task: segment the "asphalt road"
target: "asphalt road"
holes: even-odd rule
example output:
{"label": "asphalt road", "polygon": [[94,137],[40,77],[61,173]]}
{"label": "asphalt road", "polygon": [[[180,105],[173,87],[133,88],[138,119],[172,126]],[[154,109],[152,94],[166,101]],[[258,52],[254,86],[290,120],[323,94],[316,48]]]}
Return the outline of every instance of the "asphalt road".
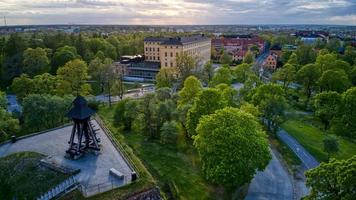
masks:
{"label": "asphalt road", "polygon": [[251,183],[249,187],[248,193],[245,199],[248,200],[293,200],[293,189],[292,180],[285,168],[283,166],[280,160],[276,156],[272,150],[271,151],[272,159],[264,171],[261,172],[257,172]]}
{"label": "asphalt road", "polygon": [[308,169],[314,168],[318,166],[319,164],[319,163],[310,153],[291,136],[284,130],[282,129],[279,130],[281,131],[278,131],[277,135],[283,142],[289,146],[291,150],[295,153],[305,166]]}

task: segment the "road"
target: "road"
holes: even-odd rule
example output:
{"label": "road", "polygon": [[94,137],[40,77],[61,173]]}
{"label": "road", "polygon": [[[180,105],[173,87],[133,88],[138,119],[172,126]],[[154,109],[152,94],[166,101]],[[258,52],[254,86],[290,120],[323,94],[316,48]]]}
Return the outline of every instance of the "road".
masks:
{"label": "road", "polygon": [[[156,90],[155,89],[154,87],[150,88],[147,88],[136,92],[126,93],[123,95],[123,99],[130,98],[139,98],[146,94],[151,93],[152,93]],[[98,95],[94,98],[98,101],[107,103],[108,101],[109,103],[109,99],[108,95]],[[111,96],[111,100],[112,102],[116,102],[120,100],[121,100],[119,96]]]}
{"label": "road", "polygon": [[293,188],[292,179],[285,168],[283,166],[280,160],[276,157],[275,153],[271,150],[272,159],[269,163],[265,170],[261,172],[257,172],[251,183],[249,187],[248,193],[245,199],[248,200],[293,200]]}
{"label": "road", "polygon": [[15,111],[21,112],[22,108],[18,103],[16,95],[6,95],[7,101],[7,111],[11,113]]}
{"label": "road", "polygon": [[284,130],[282,129],[280,129],[277,134],[277,135],[283,142],[289,146],[291,150],[295,153],[305,166],[307,169],[311,169],[316,167],[320,164],[319,163],[309,152],[290,135]]}

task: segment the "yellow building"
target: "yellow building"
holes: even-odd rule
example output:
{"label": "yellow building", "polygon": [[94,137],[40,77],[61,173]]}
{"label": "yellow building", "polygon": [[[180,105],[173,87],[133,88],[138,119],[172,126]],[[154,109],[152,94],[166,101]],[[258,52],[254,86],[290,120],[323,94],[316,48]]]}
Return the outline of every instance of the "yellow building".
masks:
{"label": "yellow building", "polygon": [[162,67],[176,67],[176,60],[177,56],[185,52],[192,57],[197,59],[198,67],[202,66],[210,60],[211,54],[211,39],[202,35],[193,35],[195,36],[180,37],[170,38],[158,37],[151,37],[145,38],[144,43],[144,49],[145,61],[152,62],[159,62]]}

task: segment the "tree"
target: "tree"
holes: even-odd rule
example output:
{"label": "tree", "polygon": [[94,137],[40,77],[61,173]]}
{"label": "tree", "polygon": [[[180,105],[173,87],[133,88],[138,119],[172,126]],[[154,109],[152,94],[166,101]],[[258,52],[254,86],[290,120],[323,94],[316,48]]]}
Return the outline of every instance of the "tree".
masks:
{"label": "tree", "polygon": [[186,120],[187,130],[189,135],[192,136],[196,134],[195,130],[201,116],[213,113],[214,112],[219,109],[226,107],[226,103],[221,93],[217,89],[209,88],[205,90],[204,90],[195,98],[193,106],[189,110],[187,114]]}
{"label": "tree", "polygon": [[71,94],[75,95],[79,94],[84,95],[84,96],[89,94],[91,90],[90,84],[86,83],[89,77],[88,74],[88,68],[85,62],[81,60],[77,59],[76,59],[72,61],[70,61],[62,67],[58,68],[57,72],[58,84],[57,90],[58,94],[64,95],[65,94]]}
{"label": "tree", "polygon": [[248,113],[256,117],[260,117],[261,115],[261,113],[257,107],[252,104],[245,102],[240,106],[240,110],[244,112]]}
{"label": "tree", "polygon": [[324,92],[317,94],[314,98],[314,102],[315,114],[321,121],[324,125],[324,130],[328,130],[330,123],[332,119],[340,114],[342,104],[342,100],[341,95],[336,92]]}
{"label": "tree", "polygon": [[343,92],[348,89],[351,85],[351,83],[346,74],[343,70],[328,70],[323,73],[318,82],[322,91],[330,91]]}
{"label": "tree", "polygon": [[222,95],[224,100],[227,104],[227,106],[233,107],[237,107],[240,102],[239,101],[239,95],[237,90],[226,84],[223,83],[216,86],[214,87],[217,89],[221,92]]}
{"label": "tree", "polygon": [[284,96],[284,92],[282,88],[278,85],[274,84],[266,84],[258,87],[252,92],[252,96],[251,101],[255,106],[257,106],[262,114],[262,117],[267,120],[267,124],[268,128],[272,133],[276,133],[278,129],[278,125],[284,121],[284,113],[287,105],[287,101]]}
{"label": "tree", "polygon": [[252,64],[254,61],[254,56],[249,50],[245,55],[243,61],[243,63],[250,64]]}
{"label": "tree", "polygon": [[184,81],[184,85],[182,89],[178,94],[179,97],[178,100],[177,104],[178,108],[181,108],[186,105],[193,105],[194,100],[195,98],[202,90],[201,82],[194,76],[190,76]]}
{"label": "tree", "polygon": [[160,130],[161,132],[160,142],[163,144],[168,144],[175,145],[177,142],[177,138],[180,131],[180,128],[179,123],[178,123],[175,121],[165,121],[163,125]]}
{"label": "tree", "polygon": [[34,88],[33,89],[33,93],[40,94],[55,94],[56,92],[57,80],[56,76],[54,76],[48,73],[43,73],[45,74],[38,75],[33,78],[33,84]]}
{"label": "tree", "polygon": [[293,52],[289,58],[287,63],[293,65],[298,71],[300,67],[299,66],[297,54]]}
{"label": "tree", "polygon": [[174,68],[166,67],[162,67],[159,71],[157,75],[156,76],[156,86],[157,88],[166,87],[172,87],[175,80],[175,70]]}
{"label": "tree", "polygon": [[356,85],[356,67],[355,65],[350,73],[350,80],[355,87]]}
{"label": "tree", "polygon": [[229,107],[217,111],[213,114],[203,116],[200,121],[196,130],[198,134],[194,137],[194,145],[197,149],[201,159],[203,172],[207,180],[215,184],[222,185],[229,188],[235,188],[251,181],[257,170],[262,171],[267,165],[271,157],[268,147],[266,136],[255,117],[238,109]]}
{"label": "tree", "polygon": [[120,101],[115,105],[114,112],[113,123],[115,127],[120,127],[124,126],[125,114],[125,105],[128,101],[124,99]]}
{"label": "tree", "polygon": [[7,107],[7,101],[6,96],[4,92],[0,91],[0,109],[6,109]]}
{"label": "tree", "polygon": [[12,33],[9,38],[6,42],[4,49],[4,51],[8,57],[9,57],[13,56],[17,54],[21,54],[27,47],[28,45],[25,39],[18,33]]}
{"label": "tree", "polygon": [[220,60],[219,60],[221,64],[227,64],[227,65],[231,64],[232,60],[231,54],[230,56],[227,52],[223,51],[221,57],[220,55]]}
{"label": "tree", "polygon": [[238,82],[243,83],[246,81],[249,76],[249,75],[253,73],[251,65],[246,63],[242,63],[244,64],[237,65],[234,69],[233,72],[235,77]]}
{"label": "tree", "polygon": [[356,48],[351,46],[347,46],[345,49],[345,50],[344,54],[343,59],[351,65],[352,65],[356,64]]}
{"label": "tree", "polygon": [[[209,62],[205,64],[203,70],[203,82],[207,85],[211,80],[213,76],[213,67],[211,62]],[[213,47],[212,49],[214,49]]]}
{"label": "tree", "polygon": [[313,90],[317,84],[317,82],[321,74],[319,68],[318,68],[313,64],[308,64],[304,66],[297,72],[297,82],[298,82],[303,85],[305,92],[309,100],[311,96]]}
{"label": "tree", "polygon": [[11,114],[7,112],[4,108],[0,108],[0,142],[4,141],[9,138],[7,137],[11,135],[16,135],[20,128],[18,119],[13,118]]}
{"label": "tree", "polygon": [[334,136],[331,135],[326,137],[323,140],[324,150],[328,155],[328,160],[330,159],[331,155],[337,153],[339,150],[339,144],[337,138]]}
{"label": "tree", "polygon": [[34,49],[30,48],[29,48],[24,51],[23,60],[24,70],[23,68],[24,73],[27,73],[30,77],[37,75],[47,72],[49,72],[50,68],[49,63],[50,65],[50,62],[47,56],[47,52],[43,49],[38,47]]}
{"label": "tree", "polygon": [[22,115],[23,113],[24,126],[27,132],[34,132],[56,127],[68,122],[68,120],[65,116],[73,100],[73,96],[69,96],[61,97],[49,95],[32,94],[23,99],[23,108]]}
{"label": "tree", "polygon": [[215,86],[222,83],[229,85],[231,85],[232,81],[232,78],[231,71],[228,66],[224,67],[224,66],[218,69],[213,77],[211,82],[210,83],[211,86]]}
{"label": "tree", "polygon": [[310,194],[306,197],[309,199],[320,199],[324,200],[333,199],[355,199],[356,197],[355,183],[356,175],[356,155],[346,160],[340,160],[332,159],[327,163],[322,163],[317,167],[310,170],[305,173],[307,178],[306,182],[307,186],[311,188]]}
{"label": "tree", "polygon": [[331,68],[332,63],[334,63],[336,59],[337,59],[336,54],[332,54],[328,53],[329,54],[320,54],[317,56],[315,64],[319,68],[321,73],[323,73],[327,70]]}
{"label": "tree", "polygon": [[312,63],[314,63],[316,58],[316,54],[312,46],[308,45],[299,45],[295,53],[296,53],[298,60],[298,64],[303,66],[304,65]]}
{"label": "tree", "polygon": [[192,72],[197,66],[197,59],[191,56],[186,52],[184,52],[180,54],[179,53],[176,59],[177,66],[176,66],[178,78],[182,83],[188,76],[192,74]]}
{"label": "tree", "polygon": [[77,53],[77,51],[75,47],[66,45],[57,49],[52,59],[52,67],[53,65],[52,71],[55,73],[59,66],[60,67],[64,66],[66,63],[79,57]]}
{"label": "tree", "polygon": [[293,65],[286,63],[283,67],[278,69],[277,72],[274,73],[272,78],[275,80],[282,81],[283,83],[283,89],[286,91],[288,89],[289,85],[293,80],[294,82],[296,71],[295,67]]}
{"label": "tree", "polygon": [[34,90],[35,87],[33,79],[30,79],[28,75],[26,74],[22,74],[21,76],[14,79],[11,86],[13,92],[16,94],[19,101],[22,101],[23,98],[30,94],[34,92],[35,88]]}

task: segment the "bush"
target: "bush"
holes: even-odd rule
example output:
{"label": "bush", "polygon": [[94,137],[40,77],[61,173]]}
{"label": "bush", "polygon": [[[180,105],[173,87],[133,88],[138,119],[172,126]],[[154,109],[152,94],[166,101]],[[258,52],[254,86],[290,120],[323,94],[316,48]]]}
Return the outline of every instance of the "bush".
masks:
{"label": "bush", "polygon": [[181,129],[180,128],[180,124],[175,121],[166,121],[161,128],[161,133],[160,142],[163,144],[176,144],[177,142],[177,137]]}

